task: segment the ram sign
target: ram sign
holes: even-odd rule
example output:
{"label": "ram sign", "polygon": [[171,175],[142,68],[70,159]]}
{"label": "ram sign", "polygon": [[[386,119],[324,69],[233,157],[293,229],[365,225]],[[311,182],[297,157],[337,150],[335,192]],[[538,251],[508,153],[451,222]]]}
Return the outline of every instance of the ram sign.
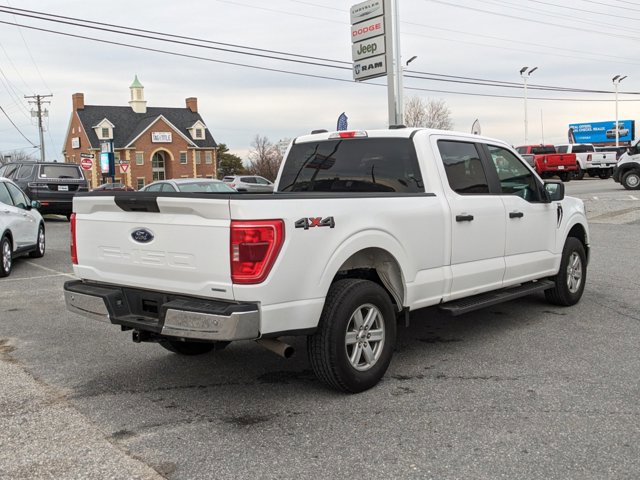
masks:
{"label": "ram sign", "polygon": [[[605,122],[581,123],[574,123],[569,125],[569,132],[568,134],[570,143],[587,143],[602,144],[615,143],[616,137],[616,121],[607,121]],[[619,142],[625,143],[630,142],[635,138],[635,121],[631,120],[619,120],[617,123],[618,136]]]}

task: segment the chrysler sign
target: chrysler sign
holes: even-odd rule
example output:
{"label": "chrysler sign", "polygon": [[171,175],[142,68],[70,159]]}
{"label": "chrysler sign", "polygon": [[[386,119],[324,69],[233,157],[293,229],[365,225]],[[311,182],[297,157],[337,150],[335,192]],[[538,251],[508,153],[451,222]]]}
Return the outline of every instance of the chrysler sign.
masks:
{"label": "chrysler sign", "polygon": [[352,6],[350,10],[351,24],[356,24],[365,21],[365,20],[383,15],[383,0],[369,0]]}

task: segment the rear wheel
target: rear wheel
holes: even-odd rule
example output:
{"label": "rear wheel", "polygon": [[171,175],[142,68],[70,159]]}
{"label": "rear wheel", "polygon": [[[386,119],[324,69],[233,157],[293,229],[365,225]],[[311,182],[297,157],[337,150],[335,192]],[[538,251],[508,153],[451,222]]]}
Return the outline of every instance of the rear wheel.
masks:
{"label": "rear wheel", "polygon": [[12,245],[10,240],[5,234],[0,241],[0,277],[4,277],[8,276],[11,272],[12,266]]}
{"label": "rear wheel", "polygon": [[599,173],[599,177],[602,179],[606,179],[610,178],[611,174],[611,170],[609,169],[607,169],[602,172]]}
{"label": "rear wheel", "polygon": [[307,347],[311,365],[318,378],[333,388],[344,392],[355,393],[366,390],[376,385],[383,376],[390,364],[396,337],[396,321],[393,306],[387,292],[379,285],[371,281],[359,279],[344,279],[334,283],[329,290],[317,330],[313,335],[308,337]]}
{"label": "rear wheel", "polygon": [[40,224],[38,231],[37,242],[36,250],[29,253],[30,257],[35,258],[39,258],[43,257],[45,252],[46,246],[44,225]]}
{"label": "rear wheel", "polygon": [[568,182],[572,179],[572,175],[571,172],[563,172],[559,174],[559,177],[562,182]]}
{"label": "rear wheel", "polygon": [[577,169],[574,174],[573,178],[576,180],[582,180],[584,177],[584,171],[580,166],[578,163],[577,168]]}
{"label": "rear wheel", "polygon": [[636,190],[640,188],[640,172],[637,170],[630,170],[622,176],[621,182],[625,189],[630,190]]}
{"label": "rear wheel", "polygon": [[583,293],[585,285],[587,273],[587,267],[586,256],[583,244],[576,237],[568,237],[564,247],[559,271],[555,278],[555,287],[545,291],[545,295],[548,302],[556,305],[569,306],[576,304],[580,299]]}
{"label": "rear wheel", "polygon": [[222,341],[210,343],[174,340],[170,340],[165,338],[158,342],[162,347],[174,353],[182,355],[191,356],[199,355],[208,353],[212,351],[219,351],[225,348],[230,343]]}

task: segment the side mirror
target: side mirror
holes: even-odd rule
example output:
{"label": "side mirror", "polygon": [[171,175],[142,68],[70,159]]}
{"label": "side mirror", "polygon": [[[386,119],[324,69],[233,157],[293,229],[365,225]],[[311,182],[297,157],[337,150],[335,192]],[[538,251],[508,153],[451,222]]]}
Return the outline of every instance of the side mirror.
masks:
{"label": "side mirror", "polygon": [[565,193],[565,188],[564,183],[557,181],[545,181],[544,184],[544,189],[546,193],[549,202],[560,201],[564,199]]}
{"label": "side mirror", "polygon": [[31,205],[30,203],[31,208],[40,209],[42,205],[41,204],[39,201],[35,200],[31,200]]}

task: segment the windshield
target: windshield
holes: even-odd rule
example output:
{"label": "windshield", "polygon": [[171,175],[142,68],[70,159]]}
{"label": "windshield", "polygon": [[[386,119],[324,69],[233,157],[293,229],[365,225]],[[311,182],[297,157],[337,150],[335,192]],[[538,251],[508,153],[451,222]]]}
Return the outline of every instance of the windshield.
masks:
{"label": "windshield", "polygon": [[297,144],[292,146],[283,168],[278,190],[284,192],[306,191],[323,192],[395,192],[416,193],[425,191],[423,185],[412,141],[407,138],[360,138],[327,140]]}
{"label": "windshield", "polygon": [[532,147],[531,152],[531,153],[535,155],[546,154],[555,154],[556,152],[555,147],[553,146],[535,146],[537,147]]}

